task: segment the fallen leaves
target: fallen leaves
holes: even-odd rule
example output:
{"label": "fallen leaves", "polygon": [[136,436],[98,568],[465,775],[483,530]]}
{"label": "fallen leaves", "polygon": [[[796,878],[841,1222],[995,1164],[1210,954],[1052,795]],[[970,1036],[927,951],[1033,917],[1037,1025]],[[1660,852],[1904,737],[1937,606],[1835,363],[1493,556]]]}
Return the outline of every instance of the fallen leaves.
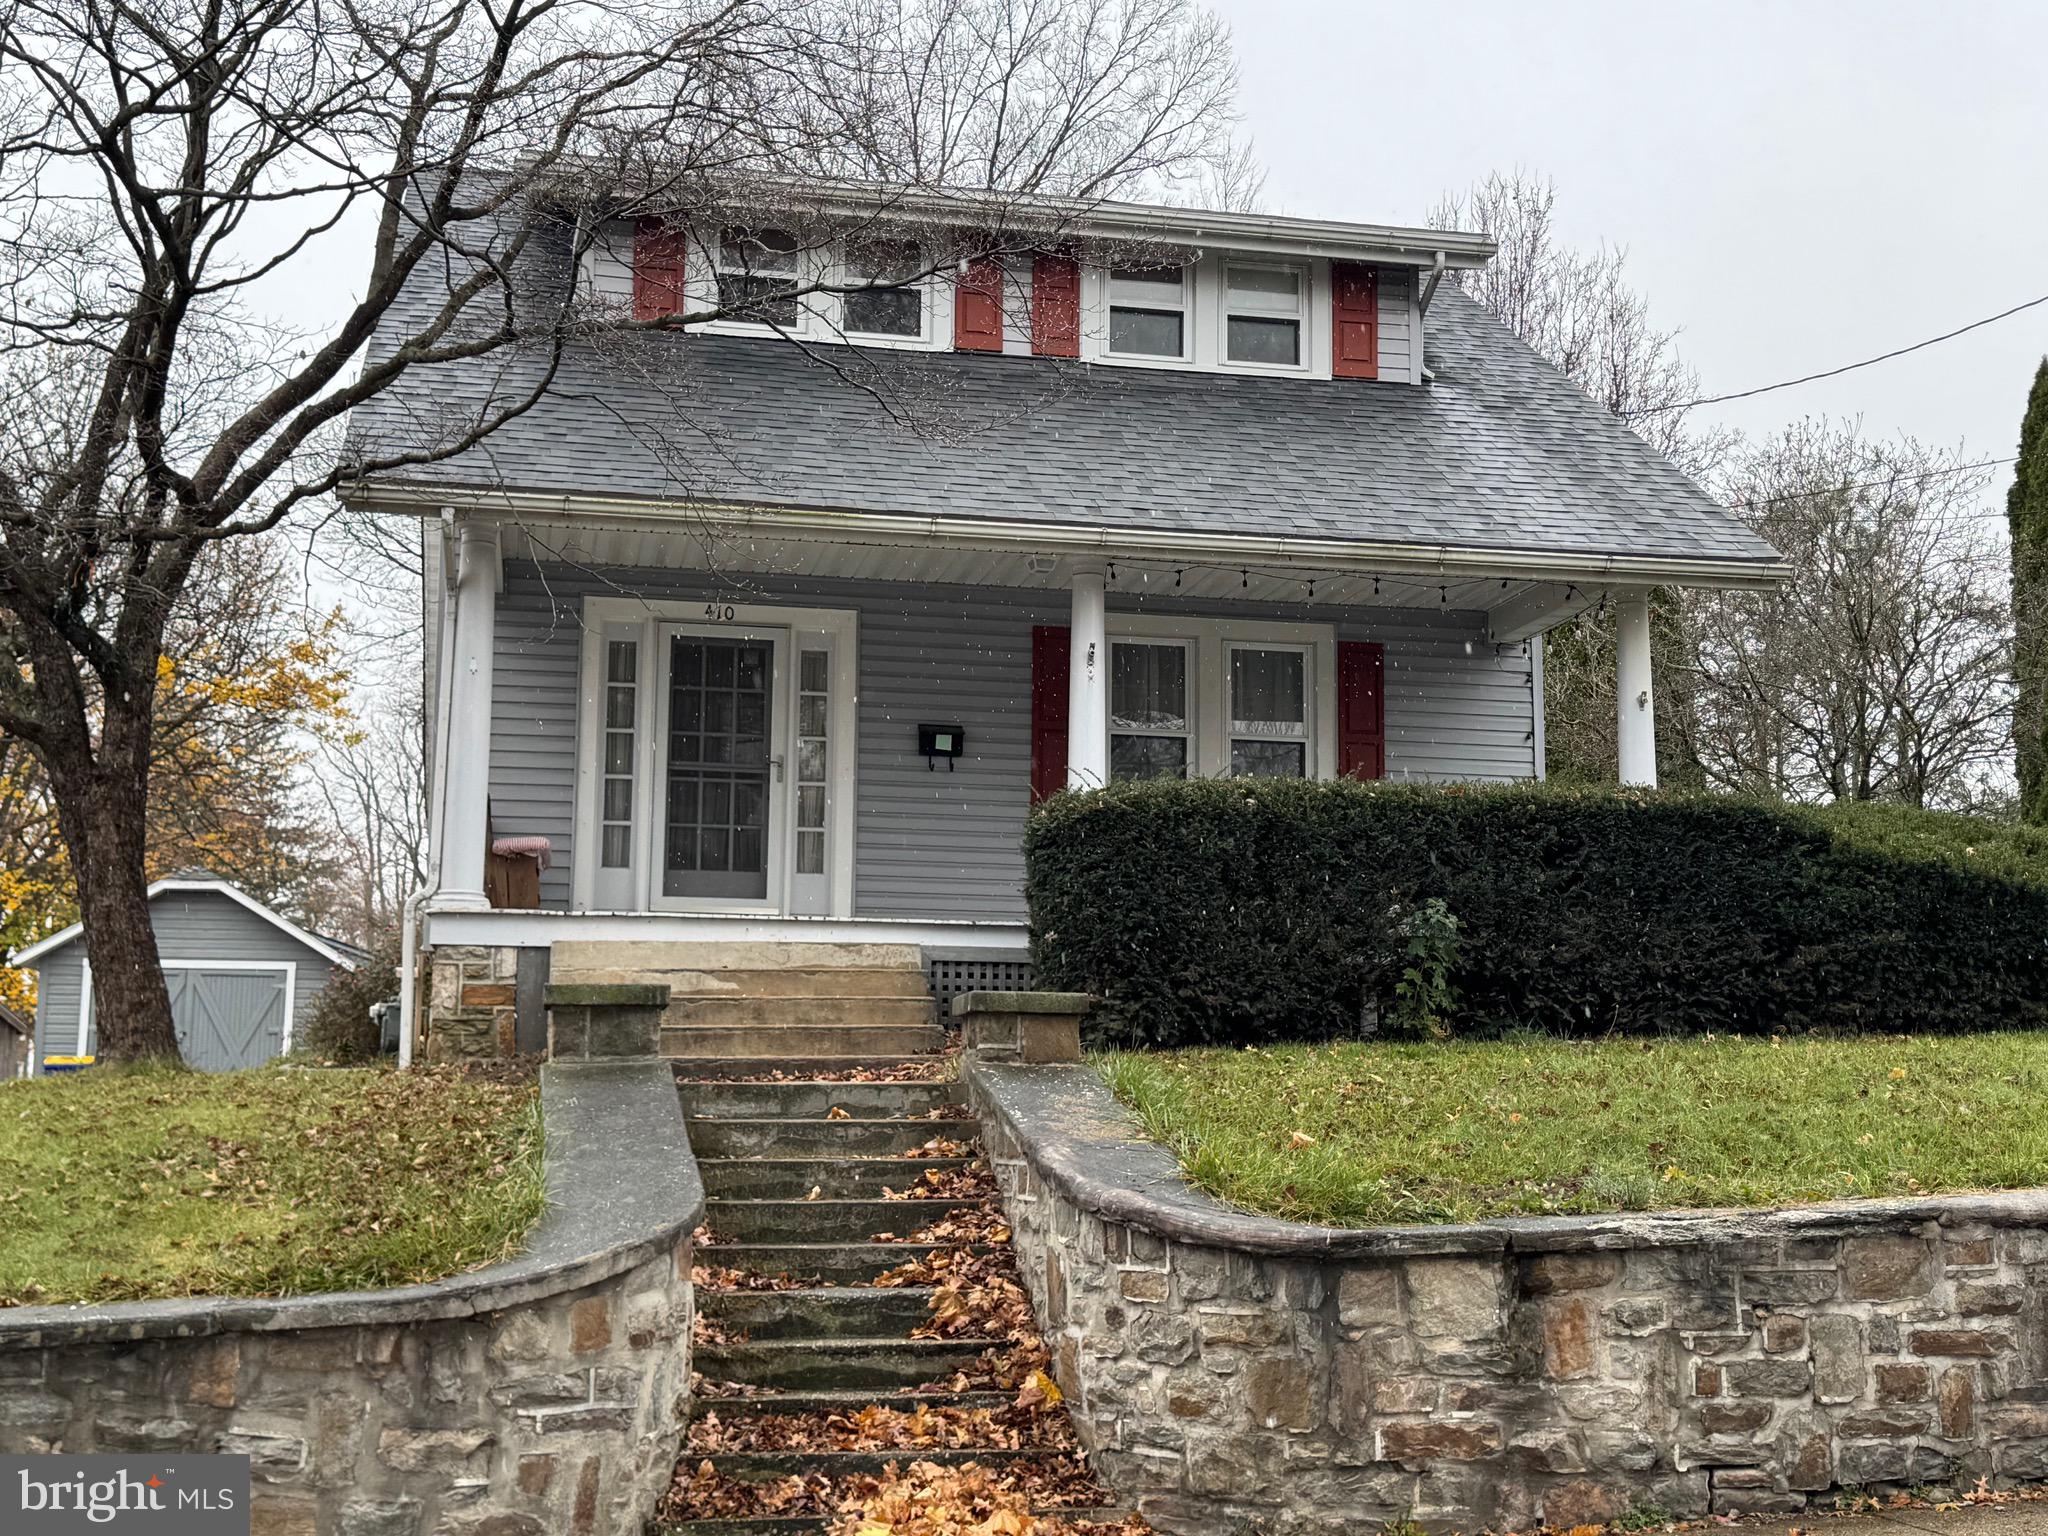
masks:
{"label": "fallen leaves", "polygon": [[1016,1513],[1026,1536],[1143,1536],[1150,1528],[1140,1522],[1080,1525],[1031,1515],[1030,1510],[1086,1509],[1111,1504],[1113,1497],[1094,1477],[1079,1454],[1058,1453],[987,1468],[972,1462],[947,1467],[920,1460],[903,1469],[893,1464],[881,1474],[833,1477],[817,1472],[758,1482],[727,1478],[708,1460],[683,1460],[656,1516],[658,1524],[693,1519],[749,1519],[824,1515],[833,1518],[832,1536],[857,1536],[864,1524],[883,1527],[892,1536],[985,1536],[986,1521],[1003,1509]]}
{"label": "fallen leaves", "polygon": [[711,1411],[691,1423],[685,1449],[692,1455],[723,1452],[827,1452],[959,1449],[1006,1450],[1045,1449],[1071,1452],[1077,1443],[1066,1415],[1041,1412],[1043,1404],[972,1407],[918,1403],[906,1409],[878,1403],[843,1411],[757,1414],[728,1420]]}
{"label": "fallen leaves", "polygon": [[900,1190],[885,1185],[881,1192],[884,1200],[961,1199],[993,1197],[998,1193],[992,1173],[985,1161],[977,1160],[965,1166],[957,1168],[926,1168],[912,1184]]}

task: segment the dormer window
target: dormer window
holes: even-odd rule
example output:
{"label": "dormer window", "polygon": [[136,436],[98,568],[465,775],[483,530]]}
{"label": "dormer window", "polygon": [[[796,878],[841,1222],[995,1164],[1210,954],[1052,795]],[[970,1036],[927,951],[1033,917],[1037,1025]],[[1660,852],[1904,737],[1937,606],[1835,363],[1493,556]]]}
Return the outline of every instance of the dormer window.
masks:
{"label": "dormer window", "polygon": [[842,329],[847,335],[917,339],[925,334],[925,286],[915,280],[925,264],[919,249],[913,242],[884,240],[853,245],[847,253],[847,285],[874,284],[879,286],[845,293],[842,305]]}
{"label": "dormer window", "polygon": [[1230,363],[1295,369],[1302,365],[1307,282],[1302,268],[1232,262],[1227,265],[1225,301],[1226,358]]}
{"label": "dormer window", "polygon": [[1180,267],[1117,268],[1110,271],[1108,350],[1114,355],[1181,360],[1188,356],[1187,268]]}
{"label": "dormer window", "polygon": [[797,301],[799,241],[788,232],[774,229],[729,229],[722,231],[714,255],[718,304],[721,309],[738,311],[732,318],[793,330],[799,318]]}

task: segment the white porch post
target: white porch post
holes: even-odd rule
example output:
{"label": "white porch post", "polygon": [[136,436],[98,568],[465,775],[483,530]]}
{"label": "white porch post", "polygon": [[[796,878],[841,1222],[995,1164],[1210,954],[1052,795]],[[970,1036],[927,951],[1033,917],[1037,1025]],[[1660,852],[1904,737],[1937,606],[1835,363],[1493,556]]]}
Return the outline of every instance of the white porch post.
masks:
{"label": "white porch post", "polygon": [[1075,789],[1099,787],[1109,780],[1109,757],[1107,705],[1108,649],[1106,635],[1105,577],[1101,569],[1082,569],[1073,576],[1070,639],[1068,745],[1068,788]]}
{"label": "white porch post", "polygon": [[432,905],[441,910],[481,910],[489,907],[485,886],[495,603],[500,571],[498,529],[492,524],[468,521],[459,523],[452,664],[447,707],[450,711],[442,825],[441,888]]}
{"label": "white porch post", "polygon": [[1646,592],[1625,593],[1617,600],[1617,729],[1619,780],[1623,786],[1656,787],[1657,777],[1649,602]]}

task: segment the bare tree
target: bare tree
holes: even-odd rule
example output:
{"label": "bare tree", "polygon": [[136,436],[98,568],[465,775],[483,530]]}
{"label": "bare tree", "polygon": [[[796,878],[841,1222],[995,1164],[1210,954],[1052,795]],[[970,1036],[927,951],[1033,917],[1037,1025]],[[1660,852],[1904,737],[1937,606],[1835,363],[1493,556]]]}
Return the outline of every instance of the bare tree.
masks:
{"label": "bare tree", "polygon": [[[1494,237],[1500,251],[1484,268],[1453,274],[1458,284],[1580,388],[1696,480],[1708,479],[1736,440],[1731,433],[1697,430],[1685,403],[1700,395],[1699,378],[1677,353],[1677,333],[1654,325],[1646,297],[1629,282],[1626,249],[1603,244],[1591,252],[1563,247],[1554,232],[1555,182],[1519,168],[1491,174],[1462,193],[1444,195],[1428,216],[1432,227],[1473,229]],[[1595,597],[1581,615],[1545,637],[1546,747],[1550,774],[1563,780],[1611,781],[1616,771],[1613,615]],[[1661,690],[1657,697],[1660,783],[1696,782],[1696,771],[1676,745],[1686,737],[1682,694]],[[1653,652],[1663,672],[1675,661],[1681,598],[1675,592],[1653,597]]]}
{"label": "bare tree", "polygon": [[[528,259],[543,249],[570,275],[606,219],[741,210],[829,177],[860,177],[897,189],[881,219],[916,213],[928,192],[975,188],[973,249],[1058,236],[1062,218],[1106,197],[1187,187],[1229,161],[1234,69],[1224,29],[1188,0],[531,0],[16,0],[0,13],[0,352],[15,405],[46,406],[50,423],[0,433],[0,727],[34,752],[49,777],[79,887],[104,1048],[111,1058],[176,1055],[169,1005],[144,906],[144,834],[155,687],[171,615],[209,545],[269,530],[345,480],[469,451],[546,394],[572,341],[679,324],[588,303],[574,285],[533,292]],[[435,363],[500,356],[521,360],[514,387],[467,412],[452,409],[429,438],[377,458],[338,458],[333,435],[348,413]],[[359,296],[329,335],[257,330],[262,295],[287,285],[324,232],[366,208],[374,226]],[[928,272],[960,257],[926,247]],[[450,279],[424,300],[428,272]]]}
{"label": "bare tree", "polygon": [[1687,749],[1712,786],[1810,800],[1895,800],[1922,807],[1975,810],[2004,802],[2013,700],[2011,622],[2004,550],[1996,519],[1980,504],[1989,476],[1951,452],[1930,451],[1913,442],[1870,443],[1851,425],[1808,420],[1743,454],[1725,480],[1727,500],[1792,565],[1792,582],[1779,593],[1691,593],[1685,621],[1691,664],[1679,681],[1692,693]]}
{"label": "bare tree", "polygon": [[424,879],[428,858],[427,785],[423,693],[417,661],[398,660],[358,691],[363,710],[344,730],[324,733],[318,741],[307,792],[317,807],[327,841],[338,851],[332,873],[308,914],[322,930],[364,945],[396,930],[404,900]]}

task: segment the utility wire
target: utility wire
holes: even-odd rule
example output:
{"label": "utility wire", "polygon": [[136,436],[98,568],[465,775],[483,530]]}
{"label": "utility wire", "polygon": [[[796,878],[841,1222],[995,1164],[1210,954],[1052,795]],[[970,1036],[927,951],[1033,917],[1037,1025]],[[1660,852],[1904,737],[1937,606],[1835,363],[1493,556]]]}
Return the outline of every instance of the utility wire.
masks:
{"label": "utility wire", "polygon": [[1942,343],[2023,312],[2048,303],[2048,293],[1972,322],[1945,333],[1862,360],[1824,371],[1744,390],[1648,407],[1627,414],[1631,416],[1645,416],[1744,399],[1842,375]]}
{"label": "utility wire", "polygon": [[[1819,496],[1884,488],[1903,482],[1917,483],[2015,462],[2018,455],[2008,455],[1926,470],[1903,472],[1860,483],[1818,486],[1811,490],[1785,492],[1755,500],[1739,499],[1725,504],[1734,509],[1750,509]],[[1998,519],[2002,521],[2006,514],[1997,512]]]}

